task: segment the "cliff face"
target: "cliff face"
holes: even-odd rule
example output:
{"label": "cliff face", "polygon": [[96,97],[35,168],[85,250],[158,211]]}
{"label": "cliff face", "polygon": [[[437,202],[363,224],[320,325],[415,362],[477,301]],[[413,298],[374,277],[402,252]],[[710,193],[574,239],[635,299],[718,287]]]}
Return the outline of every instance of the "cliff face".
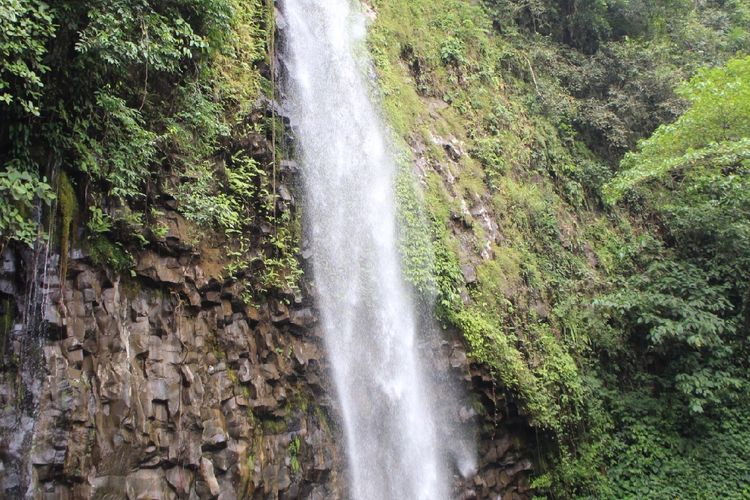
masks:
{"label": "cliff face", "polygon": [[[228,82],[216,84],[233,98],[206,91],[198,117],[228,130],[212,132],[182,116],[195,105],[169,95],[170,78],[151,76],[148,97],[130,96],[134,133],[121,141],[130,147],[124,171],[110,177],[74,167],[76,154],[69,152],[61,166],[45,168],[58,197],[50,212],[40,203],[29,220],[51,236],[29,247],[2,239],[0,285],[0,494],[5,498],[135,499],[200,498],[347,498],[344,440],[317,317],[314,282],[307,268],[298,291],[288,288],[287,275],[269,285],[271,272],[284,273],[286,262],[273,267],[263,260],[279,259],[277,228],[297,221],[296,164],[278,160],[274,151],[289,140],[269,98],[244,95],[248,81],[219,72]],[[458,428],[476,444],[477,468],[461,476],[456,468],[451,479],[455,498],[528,498],[533,440],[527,420],[487,365],[474,363],[461,332],[434,327],[434,304],[429,303],[422,319],[422,348],[428,352],[435,384],[458,389],[441,393],[439,404],[450,409],[445,428]],[[246,52],[237,49],[234,60],[193,56],[205,66],[247,68]],[[135,137],[145,137],[151,149],[158,143],[165,160],[159,164],[154,151],[138,157]],[[262,33],[251,32],[262,57],[253,63],[273,82],[266,63]],[[127,250],[119,263],[102,256],[101,244]],[[463,266],[462,296],[477,279],[473,265]],[[221,221],[226,206],[210,205],[229,196],[236,220]],[[422,142],[412,141],[417,168],[427,161]],[[134,192],[118,197],[109,192],[114,182],[123,182]],[[452,160],[465,155],[457,145],[439,143]],[[72,87],[56,73],[47,84],[52,90]],[[260,21],[251,15],[232,28],[258,28]],[[435,170],[447,185],[453,185],[454,176],[448,167]],[[293,263],[309,261],[311,251],[303,246]],[[47,155],[48,141],[42,134],[35,148]],[[92,144],[102,140],[111,124],[91,136]],[[71,66],[66,59],[52,59],[52,65]],[[176,80],[199,78],[186,70]],[[117,72],[107,77],[118,81],[125,77]],[[297,244],[284,240],[287,252]],[[159,140],[145,131],[159,130]],[[126,176],[143,169],[136,180]],[[162,123],[167,111],[175,115]],[[247,39],[233,36],[238,45]]]}
{"label": "cliff face", "polygon": [[[288,305],[274,298],[256,307],[245,307],[232,284],[210,274],[212,248],[205,253],[186,251],[170,254],[145,251],[137,257],[135,277],[115,277],[112,272],[92,264],[82,251],[73,251],[63,287],[54,255],[38,285],[42,287],[41,320],[28,332],[17,315],[7,336],[1,392],[3,407],[0,425],[3,453],[2,488],[7,498],[29,497],[44,498],[337,498],[345,491],[341,434],[326,374],[326,363],[315,311],[309,298]],[[454,417],[470,427],[478,426],[480,473],[465,480],[455,477],[456,494],[465,497],[494,498],[504,493],[516,499],[528,488],[524,472],[532,466],[524,453],[523,422],[514,416],[486,370],[469,366],[461,340],[434,339],[431,346],[437,360],[440,380],[471,390],[475,405],[462,406]],[[1,281],[9,310],[32,310],[35,305],[26,303],[24,258],[30,253],[5,250]],[[173,214],[175,226],[183,221]]]}
{"label": "cliff face", "polygon": [[[211,261],[189,251],[164,254],[145,250],[136,260],[136,277],[118,277],[91,264],[83,253],[74,251],[64,283],[50,266],[39,284],[45,289],[41,324],[27,333],[20,323],[12,333],[7,357],[40,356],[36,373],[24,373],[20,380],[7,365],[2,391],[4,406],[2,424],[5,451],[2,487],[9,496],[19,496],[28,480],[35,498],[155,498],[262,497],[274,492],[289,497],[328,498],[336,491],[341,460],[336,427],[329,424],[330,403],[323,373],[325,369],[316,319],[307,301],[289,306],[275,299],[253,308],[243,306],[236,289],[210,273]],[[19,282],[19,255],[9,250],[5,252],[4,283]],[[24,336],[42,335],[39,352],[20,350]],[[16,394],[27,395],[28,407],[17,407]],[[19,423],[29,432],[20,442]],[[27,306],[19,294],[17,305]]]}
{"label": "cliff face", "polygon": [[[4,251],[0,284],[4,322],[0,431],[2,458],[0,481],[5,498],[338,498],[346,495],[343,443],[312,293],[315,284],[307,282],[298,296],[273,294],[248,307],[240,284],[223,276],[225,242],[203,240],[197,247],[190,235],[191,225],[165,203],[162,223],[169,229],[162,241],[134,254],[134,270],[128,275],[95,263],[84,248],[71,247],[65,267],[51,245],[38,245],[35,251],[10,245]],[[470,366],[461,338],[444,333],[429,339],[437,382],[458,386],[469,398],[455,405],[454,419],[478,440],[479,472],[465,479],[454,474],[454,495],[466,498],[526,498],[528,487],[526,473],[531,467],[525,442],[526,427],[484,367]]]}

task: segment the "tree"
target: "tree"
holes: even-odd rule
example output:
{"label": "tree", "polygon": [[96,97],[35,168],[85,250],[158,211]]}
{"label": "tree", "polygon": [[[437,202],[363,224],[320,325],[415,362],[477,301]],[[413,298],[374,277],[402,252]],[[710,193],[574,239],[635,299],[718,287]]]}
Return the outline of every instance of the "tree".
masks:
{"label": "tree", "polygon": [[625,331],[645,338],[649,350],[657,354],[677,389],[687,396],[691,412],[702,412],[706,403],[717,403],[731,396],[736,389],[747,387],[746,372],[750,315],[750,286],[747,281],[750,271],[750,57],[732,59],[723,67],[703,70],[678,90],[689,103],[689,109],[674,123],[662,126],[634,152],[622,159],[622,172],[603,190],[611,203],[637,191],[644,212],[658,221],[668,247],[647,260],[641,274],[630,277],[621,290],[602,301]]}

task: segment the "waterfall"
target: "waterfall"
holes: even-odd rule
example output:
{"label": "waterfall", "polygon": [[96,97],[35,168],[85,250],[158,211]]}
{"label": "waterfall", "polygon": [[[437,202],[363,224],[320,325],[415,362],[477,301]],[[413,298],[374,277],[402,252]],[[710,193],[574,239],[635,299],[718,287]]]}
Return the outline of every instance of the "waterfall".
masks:
{"label": "waterfall", "polygon": [[419,356],[415,313],[402,278],[398,249],[394,192],[395,163],[384,126],[371,94],[368,73],[371,69],[365,45],[366,19],[359,5],[349,0],[283,0],[280,27],[284,31],[285,106],[297,138],[306,194],[306,223],[313,253],[313,273],[328,352],[343,420],[352,497],[360,499],[435,499],[448,497],[447,467],[442,463],[446,450],[438,438],[437,419]]}

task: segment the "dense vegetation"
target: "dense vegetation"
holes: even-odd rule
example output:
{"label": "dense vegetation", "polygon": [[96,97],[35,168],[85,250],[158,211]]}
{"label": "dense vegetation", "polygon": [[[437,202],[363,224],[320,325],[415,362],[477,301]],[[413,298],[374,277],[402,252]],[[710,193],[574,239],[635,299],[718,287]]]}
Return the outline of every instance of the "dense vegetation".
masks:
{"label": "dense vegetation", "polygon": [[[740,498],[750,496],[750,283],[750,7],[745,0],[483,0],[371,0],[377,13],[369,39],[386,113],[403,149],[403,174],[398,183],[407,276],[445,324],[463,332],[475,360],[489,365],[540,433],[537,494],[558,498]],[[202,233],[227,244],[226,274],[246,279],[248,302],[272,288],[293,294],[298,276],[296,219],[276,195],[275,153],[250,144],[252,136],[274,141],[277,121],[261,96],[271,97],[272,4],[263,0],[75,1],[4,0],[0,12],[0,245],[32,245],[43,235],[65,255],[72,244],[84,245],[92,257],[127,275],[134,250],[165,244],[164,211],[175,209],[194,225],[196,246]],[[414,176],[412,164],[426,165]]]}
{"label": "dense vegetation", "polygon": [[[30,244],[45,230],[65,256],[72,239],[80,238],[92,257],[124,272],[132,266],[131,252],[146,246],[164,244],[169,228],[164,218],[164,209],[175,208],[196,225],[192,237],[196,246],[206,233],[214,245],[223,239],[230,243],[226,274],[254,276],[247,289],[248,300],[272,287],[292,293],[300,271],[296,259],[296,220],[277,198],[273,151],[264,150],[265,139],[273,135],[273,114],[261,105],[261,93],[272,95],[268,56],[273,30],[271,4],[260,0],[181,0],[165,2],[133,0],[47,3],[36,0],[10,0],[0,4],[0,110],[4,119],[0,123],[0,245],[13,241]],[[259,146],[249,145],[254,135],[262,139]],[[263,252],[251,255],[251,246]]]}
{"label": "dense vegetation", "polygon": [[[743,2],[534,0],[485,0],[480,6],[456,0],[402,2],[378,0],[370,44],[381,79],[385,106],[398,135],[419,154],[418,189],[402,178],[399,191],[404,214],[406,272],[417,288],[437,296],[439,318],[463,332],[476,359],[493,367],[497,376],[513,393],[550,447],[542,446],[536,493],[558,498],[743,498],[750,492],[748,404],[748,234],[750,223],[747,200],[749,90],[750,8]],[[424,218],[412,215],[420,195],[426,203]],[[497,224],[497,235],[481,217],[488,213]],[[465,279],[465,267],[476,267],[476,281]]]}

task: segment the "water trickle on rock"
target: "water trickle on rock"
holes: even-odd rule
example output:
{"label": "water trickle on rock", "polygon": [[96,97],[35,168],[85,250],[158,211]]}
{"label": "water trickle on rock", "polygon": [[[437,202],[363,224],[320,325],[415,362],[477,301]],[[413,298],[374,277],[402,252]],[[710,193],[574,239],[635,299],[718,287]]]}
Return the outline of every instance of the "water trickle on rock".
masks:
{"label": "water trickle on rock", "polygon": [[358,5],[346,0],[284,0],[282,25],[285,36],[283,62],[287,72],[285,105],[297,137],[307,199],[306,216],[313,254],[313,271],[333,375],[342,411],[352,495],[359,499],[393,498],[438,499],[448,496],[447,468],[443,462],[448,446],[438,440],[437,418],[417,349],[418,335],[414,310],[402,278],[397,242],[394,184],[396,168],[385,128],[374,104],[366,74],[370,66],[365,49],[366,19]]}

